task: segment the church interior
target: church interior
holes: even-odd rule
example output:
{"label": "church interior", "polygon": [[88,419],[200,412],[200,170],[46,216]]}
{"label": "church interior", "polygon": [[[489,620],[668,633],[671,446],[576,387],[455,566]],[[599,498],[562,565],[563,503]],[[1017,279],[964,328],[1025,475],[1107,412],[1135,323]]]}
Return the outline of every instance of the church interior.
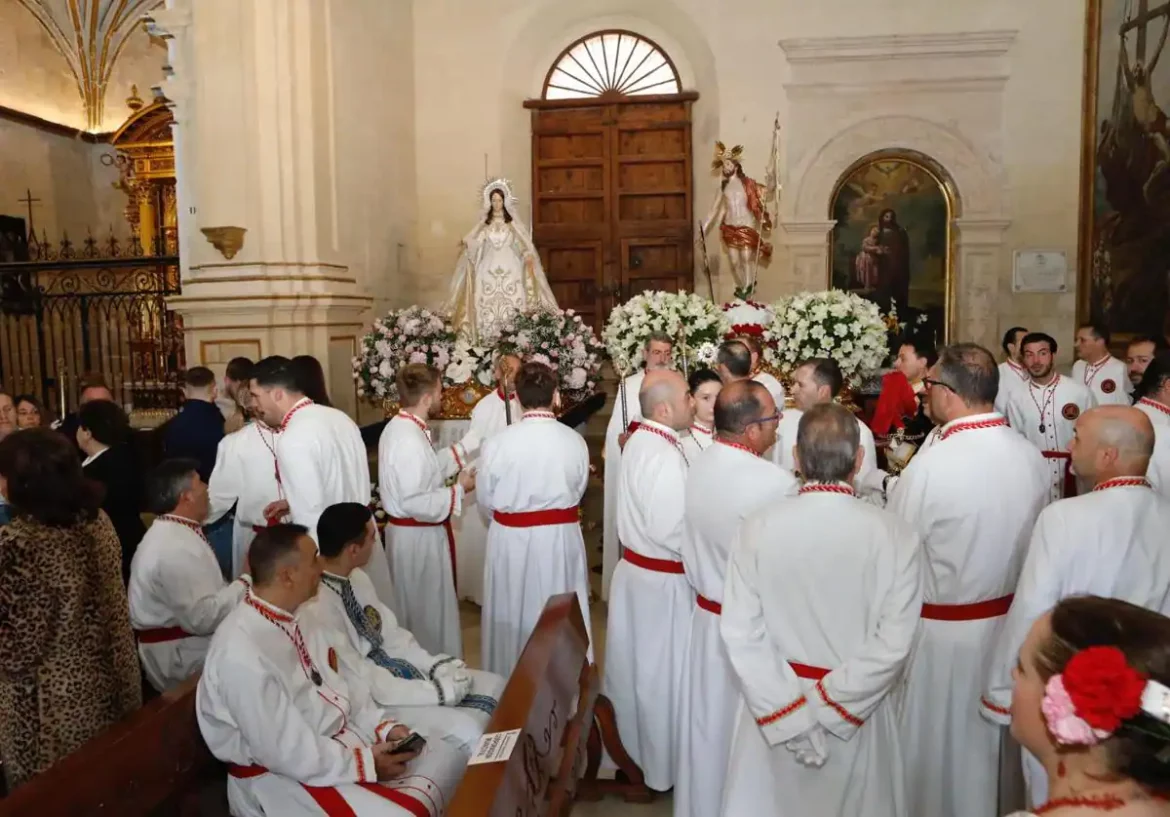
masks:
{"label": "church interior", "polygon": [[[539,268],[554,309],[573,310],[589,352],[572,393],[593,468],[581,507],[598,662],[604,659],[609,568],[602,567],[606,423],[631,399],[616,384],[638,364],[615,353],[614,312],[644,292],[694,293],[728,324],[759,308],[765,329],[802,294],[846,291],[878,304],[888,326],[917,326],[937,345],[972,341],[1000,356],[1003,333],[1016,326],[1055,337],[1057,368],[1073,366],[1075,332],[1087,322],[1108,328],[1116,355],[1129,339],[1170,334],[1170,219],[1170,136],[1163,107],[1170,95],[1170,58],[1162,60],[1170,3],[1142,0],[576,0],[0,0],[0,392],[35,395],[54,419],[77,410],[85,376],[97,371],[143,435],[175,416],[185,370],[206,366],[221,380],[233,358],[310,355],[319,360],[331,402],[375,436],[399,406],[375,354],[382,316],[449,315],[450,355],[468,354],[467,375],[454,379],[444,350],[440,449],[466,434],[475,401],[492,392],[491,354],[470,337],[489,317],[473,292],[463,313],[456,285],[465,259],[470,282],[495,191],[524,242],[517,275]],[[481,555],[458,566],[462,618],[467,664],[480,667]],[[615,788],[624,798],[577,803],[575,814],[654,817],[672,812],[672,800]],[[723,339],[679,328],[684,371],[705,359],[698,342]],[[875,404],[858,363],[852,392],[864,412]],[[729,160],[744,177],[742,206],[727,195]],[[766,360],[788,386],[782,353]]]}

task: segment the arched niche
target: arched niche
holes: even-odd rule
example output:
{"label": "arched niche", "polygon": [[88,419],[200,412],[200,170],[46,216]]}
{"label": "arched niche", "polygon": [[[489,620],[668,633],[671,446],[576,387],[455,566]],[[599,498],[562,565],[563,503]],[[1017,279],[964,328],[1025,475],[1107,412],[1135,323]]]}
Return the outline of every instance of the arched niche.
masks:
{"label": "arched niche", "polygon": [[157,101],[134,112],[111,138],[110,143],[117,153],[110,160],[120,171],[119,187],[128,197],[126,216],[134,236],[140,243],[145,254],[178,254],[178,230],[175,155],[172,127],[175,120],[168,101]]}

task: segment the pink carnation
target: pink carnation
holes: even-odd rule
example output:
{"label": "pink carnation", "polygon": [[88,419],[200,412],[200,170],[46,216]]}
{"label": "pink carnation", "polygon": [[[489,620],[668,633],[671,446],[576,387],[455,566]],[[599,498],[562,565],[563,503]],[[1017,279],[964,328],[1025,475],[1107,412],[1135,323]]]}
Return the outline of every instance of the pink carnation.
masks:
{"label": "pink carnation", "polygon": [[1073,702],[1064,685],[1062,676],[1058,674],[1051,677],[1047,683],[1041,705],[1041,709],[1050,732],[1058,743],[1064,745],[1094,745],[1103,739],[1109,737],[1109,733],[1101,730],[1095,730],[1081,718],[1077,716]]}
{"label": "pink carnation", "polygon": [[421,363],[425,364],[427,361],[426,353],[421,351],[413,351],[409,357],[409,363]]}

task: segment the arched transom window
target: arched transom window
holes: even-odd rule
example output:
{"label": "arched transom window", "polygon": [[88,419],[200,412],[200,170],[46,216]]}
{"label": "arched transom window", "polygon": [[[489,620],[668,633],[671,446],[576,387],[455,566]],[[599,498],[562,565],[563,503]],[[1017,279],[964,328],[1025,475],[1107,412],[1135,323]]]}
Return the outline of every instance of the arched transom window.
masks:
{"label": "arched transom window", "polygon": [[614,30],[594,33],[570,45],[560,56],[546,77],[543,96],[550,100],[621,96],[672,94],[680,92],[679,77],[674,65],[659,47],[647,39],[631,32]]}

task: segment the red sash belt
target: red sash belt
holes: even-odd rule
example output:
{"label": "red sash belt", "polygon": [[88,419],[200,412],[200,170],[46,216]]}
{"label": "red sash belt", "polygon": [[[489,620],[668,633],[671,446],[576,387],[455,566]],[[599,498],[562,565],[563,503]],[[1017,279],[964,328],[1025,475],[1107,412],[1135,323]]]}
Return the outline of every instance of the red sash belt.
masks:
{"label": "red sash belt", "polygon": [[702,595],[697,595],[697,606],[715,615],[721,615],[722,611],[722,607],[721,603],[712,600]]}
{"label": "red sash belt", "polygon": [[922,619],[941,621],[972,621],[996,618],[1007,614],[1013,599],[1013,594],[998,598],[969,604],[943,604],[923,603],[921,615]]}
{"label": "red sash belt", "polygon": [[171,627],[153,628],[141,630],[135,630],[135,635],[139,643],[144,644],[151,644],[171,642],[195,636],[176,626]]}
{"label": "red sash belt", "polygon": [[798,677],[807,680],[819,681],[828,675],[831,670],[790,661],[788,663]]}
{"label": "red sash belt", "polygon": [[[356,817],[356,812],[335,787],[316,787],[300,784],[328,817]],[[355,784],[403,808],[415,817],[429,817],[429,809],[424,804],[401,791],[374,783],[357,782]],[[235,764],[228,764],[228,774],[238,779],[249,779],[269,773],[268,768],[256,765],[243,766]]]}
{"label": "red sash belt", "polygon": [[1051,460],[1066,460],[1065,468],[1063,490],[1063,497],[1068,498],[1075,497],[1077,493],[1076,479],[1071,470],[1071,454],[1067,451],[1042,451],[1043,458]]}
{"label": "red sash belt", "polygon": [[411,518],[388,516],[387,520],[388,524],[403,527],[424,528],[429,527],[443,527],[446,532],[451,563],[454,586],[457,592],[456,550],[454,533],[449,517],[441,522],[426,522]]}
{"label": "red sash belt", "polygon": [[622,559],[636,566],[649,571],[671,574],[685,574],[684,564],[680,561],[675,561],[646,557],[624,546],[622,546]]}
{"label": "red sash belt", "polygon": [[527,528],[579,523],[580,518],[578,505],[570,508],[542,510],[526,512],[511,512],[493,511],[493,520],[505,527],[518,528]]}

